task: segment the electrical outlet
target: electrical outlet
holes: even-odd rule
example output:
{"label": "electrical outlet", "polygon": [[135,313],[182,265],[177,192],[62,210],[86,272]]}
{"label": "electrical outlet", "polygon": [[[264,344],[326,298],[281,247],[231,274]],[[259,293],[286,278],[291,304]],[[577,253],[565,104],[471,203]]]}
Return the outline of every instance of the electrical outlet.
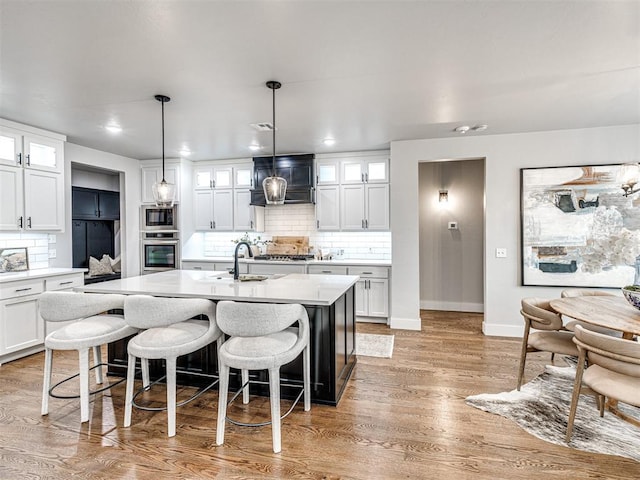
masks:
{"label": "electrical outlet", "polygon": [[55,249],[49,249],[49,258],[51,259],[55,259],[57,254],[57,253]]}
{"label": "electrical outlet", "polygon": [[456,221],[449,221],[448,224],[448,229],[451,230],[458,230],[458,222]]}
{"label": "electrical outlet", "polygon": [[507,256],[507,249],[505,248],[496,248],[496,258],[506,258]]}

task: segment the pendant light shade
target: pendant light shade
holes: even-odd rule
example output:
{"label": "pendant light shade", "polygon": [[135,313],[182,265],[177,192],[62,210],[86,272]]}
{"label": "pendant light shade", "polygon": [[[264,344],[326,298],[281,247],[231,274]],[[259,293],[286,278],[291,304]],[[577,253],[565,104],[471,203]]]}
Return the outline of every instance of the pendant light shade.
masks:
{"label": "pendant light shade", "polygon": [[166,182],[165,177],[165,151],[164,118],[164,104],[170,101],[170,97],[163,95],[155,95],[155,99],[161,102],[162,108],[162,180],[153,184],[152,191],[156,205],[160,207],[172,207],[174,203],[176,186],[173,184]]}
{"label": "pendant light shade", "polygon": [[285,179],[276,175],[275,167],[276,155],[276,144],[275,133],[276,129],[275,114],[275,91],[281,87],[281,83],[276,81],[266,81],[266,86],[272,90],[273,122],[272,121],[273,131],[273,146],[272,169],[271,176],[264,179],[263,182],[263,188],[267,205],[280,205],[284,204],[286,194],[287,182]]}

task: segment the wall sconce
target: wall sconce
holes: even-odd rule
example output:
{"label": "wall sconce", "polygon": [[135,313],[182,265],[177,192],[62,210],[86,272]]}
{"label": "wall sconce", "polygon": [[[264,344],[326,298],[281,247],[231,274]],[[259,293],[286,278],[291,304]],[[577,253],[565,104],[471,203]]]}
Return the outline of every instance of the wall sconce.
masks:
{"label": "wall sconce", "polygon": [[626,197],[630,195],[634,194],[640,191],[640,187],[636,187],[636,185],[640,180],[640,163],[630,163],[622,166],[620,176],[622,183],[621,187],[624,192],[623,195]]}
{"label": "wall sconce", "polygon": [[445,190],[439,190],[439,203],[442,204],[447,204],[449,199],[448,196],[448,190],[444,189]]}

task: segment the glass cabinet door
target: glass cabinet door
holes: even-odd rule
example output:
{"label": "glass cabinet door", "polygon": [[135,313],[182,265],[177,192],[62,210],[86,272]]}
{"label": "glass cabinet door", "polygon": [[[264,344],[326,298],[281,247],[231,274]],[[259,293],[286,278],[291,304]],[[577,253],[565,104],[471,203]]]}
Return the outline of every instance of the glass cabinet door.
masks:
{"label": "glass cabinet door", "polygon": [[15,132],[10,129],[1,128],[0,131],[0,164],[4,164],[14,166],[20,165],[22,161],[22,134]]}
{"label": "glass cabinet door", "polygon": [[24,135],[24,166],[31,168],[56,171],[61,172],[63,168],[62,161],[62,142],[52,139],[36,136]]}

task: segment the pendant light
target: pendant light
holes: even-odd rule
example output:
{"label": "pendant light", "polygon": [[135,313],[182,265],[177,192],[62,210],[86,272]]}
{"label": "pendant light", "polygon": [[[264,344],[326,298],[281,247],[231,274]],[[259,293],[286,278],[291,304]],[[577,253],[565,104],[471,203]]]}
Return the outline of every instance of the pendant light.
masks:
{"label": "pendant light", "polygon": [[263,182],[263,188],[266,200],[266,204],[271,205],[280,205],[284,204],[286,194],[287,182],[283,177],[276,176],[275,164],[276,160],[276,146],[275,133],[276,129],[275,114],[275,91],[281,87],[281,83],[276,81],[266,81],[266,86],[272,90],[273,120],[272,129],[273,135],[273,146],[272,169],[271,176],[264,179]]}
{"label": "pendant light", "polygon": [[165,181],[165,153],[164,118],[164,104],[170,101],[170,97],[163,95],[155,95],[155,99],[161,102],[162,108],[162,180],[153,184],[152,190],[156,205],[160,207],[172,207],[174,202],[175,194],[175,185]]}

